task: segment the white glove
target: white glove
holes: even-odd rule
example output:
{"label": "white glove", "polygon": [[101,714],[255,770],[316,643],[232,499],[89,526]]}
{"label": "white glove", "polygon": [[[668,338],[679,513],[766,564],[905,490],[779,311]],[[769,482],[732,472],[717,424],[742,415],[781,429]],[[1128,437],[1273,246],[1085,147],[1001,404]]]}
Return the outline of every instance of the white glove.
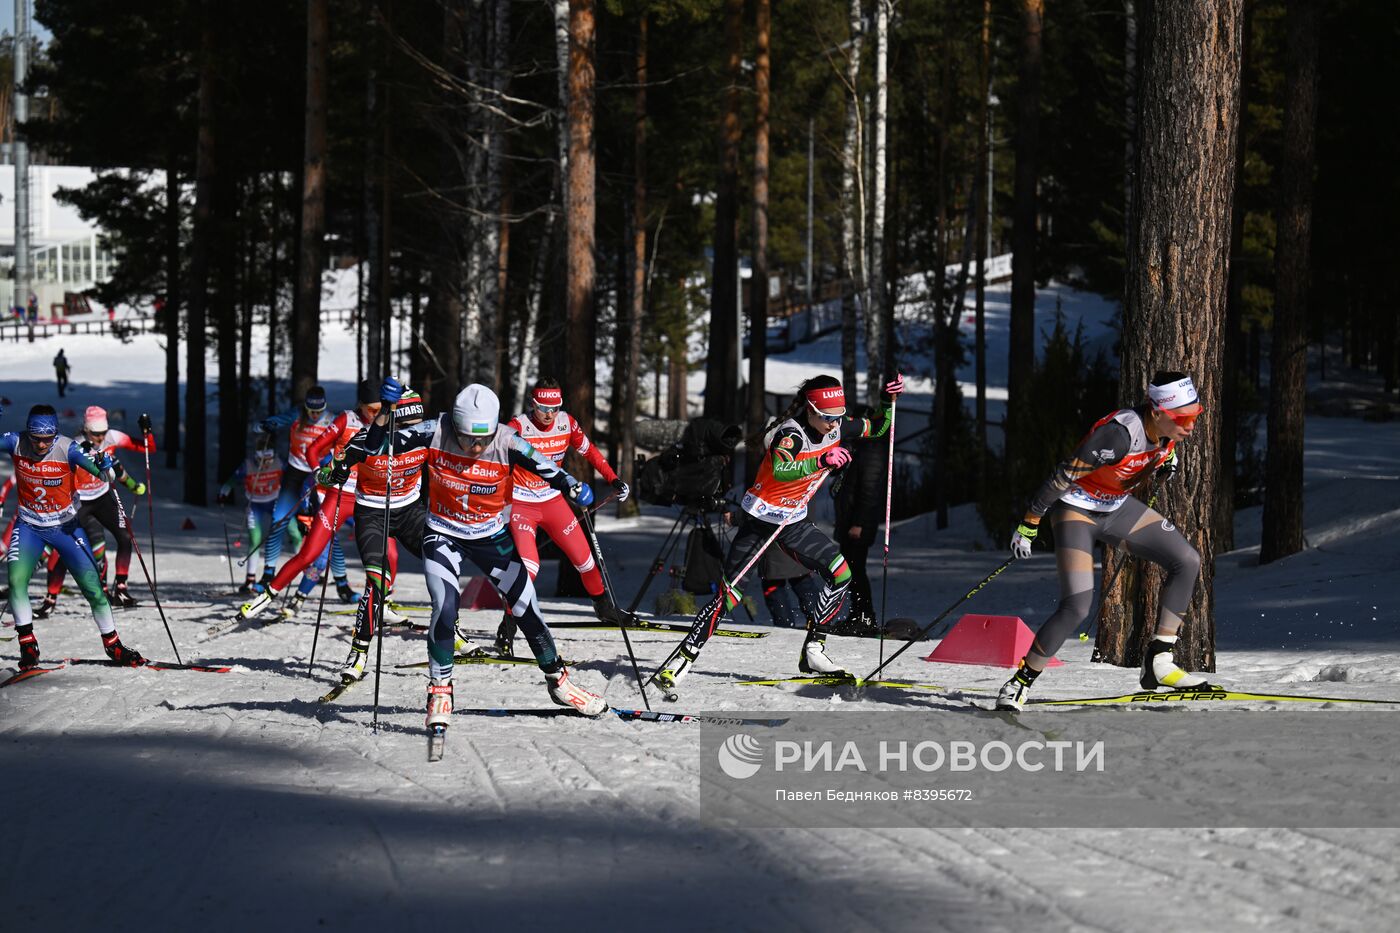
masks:
{"label": "white glove", "polygon": [[1011,540],[1011,549],[1013,556],[1019,559],[1028,559],[1031,555],[1032,544],[1038,533],[1038,527],[1022,523],[1016,529]]}

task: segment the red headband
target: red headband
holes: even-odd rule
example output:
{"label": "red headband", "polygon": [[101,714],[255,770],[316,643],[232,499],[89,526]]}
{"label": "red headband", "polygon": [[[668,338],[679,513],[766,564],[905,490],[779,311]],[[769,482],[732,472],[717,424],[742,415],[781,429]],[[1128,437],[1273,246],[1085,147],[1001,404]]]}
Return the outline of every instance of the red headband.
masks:
{"label": "red headband", "polygon": [[562,407],[562,390],[559,388],[540,387],[535,389],[532,394],[533,401],[538,405],[546,407]]}
{"label": "red headband", "polygon": [[809,389],[805,394],[809,403],[819,410],[841,409],[845,408],[844,390],[840,385],[832,387],[825,387]]}

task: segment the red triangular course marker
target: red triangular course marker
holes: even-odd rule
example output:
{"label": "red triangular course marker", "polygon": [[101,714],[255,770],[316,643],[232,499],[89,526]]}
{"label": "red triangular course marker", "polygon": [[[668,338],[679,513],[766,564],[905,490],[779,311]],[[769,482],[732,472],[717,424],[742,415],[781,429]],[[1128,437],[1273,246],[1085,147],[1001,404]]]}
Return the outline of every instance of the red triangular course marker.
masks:
{"label": "red triangular course marker", "polygon": [[191,518],[187,516],[184,520],[181,526],[181,530],[188,531],[197,529]]}
{"label": "red triangular course marker", "polygon": [[472,578],[464,588],[461,594],[461,608],[468,611],[477,610],[502,609],[503,605],[495,588],[483,577],[478,576]]}
{"label": "red triangular course marker", "polygon": [[[1019,617],[969,614],[963,616],[925,661],[1010,668],[1015,668],[1031,646],[1035,635]],[[1052,658],[1047,666],[1060,666],[1063,662]]]}

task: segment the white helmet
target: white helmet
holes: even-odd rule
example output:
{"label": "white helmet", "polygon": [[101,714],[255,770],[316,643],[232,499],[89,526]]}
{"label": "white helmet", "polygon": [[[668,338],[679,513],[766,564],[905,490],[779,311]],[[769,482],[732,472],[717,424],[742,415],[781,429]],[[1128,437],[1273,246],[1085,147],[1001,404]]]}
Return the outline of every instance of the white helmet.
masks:
{"label": "white helmet", "polygon": [[497,395],[489,388],[479,384],[471,384],[464,388],[456,397],[452,412],[453,426],[457,433],[470,436],[489,436],[497,430],[499,423],[500,404]]}

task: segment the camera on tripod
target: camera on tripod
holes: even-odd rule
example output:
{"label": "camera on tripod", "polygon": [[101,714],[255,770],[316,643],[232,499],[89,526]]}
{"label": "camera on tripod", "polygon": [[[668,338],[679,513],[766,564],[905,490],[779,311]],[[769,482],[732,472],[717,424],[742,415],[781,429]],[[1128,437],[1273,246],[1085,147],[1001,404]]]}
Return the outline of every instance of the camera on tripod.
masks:
{"label": "camera on tripod", "polygon": [[658,456],[648,459],[639,456],[636,466],[638,494],[645,503],[661,506],[677,505],[702,512],[718,512],[726,509],[725,495],[731,483],[730,463],[734,449],[742,438],[742,429],[737,425],[727,425],[713,419],[697,418],[687,423],[679,439]]}

